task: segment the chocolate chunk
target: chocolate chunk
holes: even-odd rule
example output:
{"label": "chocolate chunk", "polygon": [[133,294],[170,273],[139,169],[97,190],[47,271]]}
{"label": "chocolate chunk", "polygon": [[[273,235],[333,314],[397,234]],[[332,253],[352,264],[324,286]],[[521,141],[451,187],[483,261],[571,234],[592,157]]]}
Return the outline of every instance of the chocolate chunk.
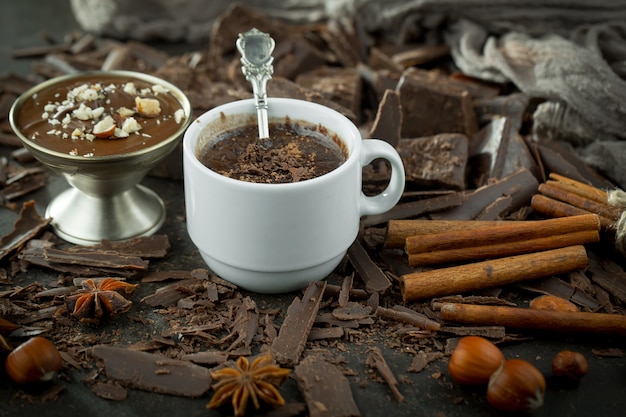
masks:
{"label": "chocolate chunk", "polygon": [[314,44],[301,36],[294,36],[283,40],[280,44],[277,44],[273,54],[275,59],[274,70],[274,76],[278,76],[293,80],[299,75],[325,64],[326,60],[324,53],[317,48]]}
{"label": "chocolate chunk", "polygon": [[320,67],[311,71],[299,74],[295,79],[296,83],[311,90],[319,93],[324,98],[350,110],[355,116],[357,120],[360,118],[361,98],[361,78],[358,72],[355,68]]}
{"label": "chocolate chunk", "polygon": [[468,140],[466,136],[461,134],[441,134],[433,136],[411,139],[401,139],[398,146],[398,151],[405,167],[407,182],[411,182],[420,187],[460,190],[466,189],[466,168],[468,160]]}
{"label": "chocolate chunk", "polygon": [[389,279],[380,268],[372,261],[367,252],[359,242],[355,241],[348,250],[348,256],[350,261],[365,284],[366,290],[371,293],[374,292],[379,292],[383,293],[390,289],[391,283]]}
{"label": "chocolate chunk", "polygon": [[403,115],[402,132],[402,137],[407,138],[430,136],[442,133],[461,133],[471,138],[477,131],[477,124],[476,115],[474,111],[472,98],[466,89],[454,83],[448,79],[431,72],[411,68],[404,71],[396,89],[400,95]]}
{"label": "chocolate chunk", "polygon": [[366,46],[369,42],[358,20],[346,17],[335,19],[328,21],[326,25],[321,28],[320,35],[326,42],[329,48],[334,54],[336,58],[343,66],[348,68],[355,67],[358,63],[367,61]]}
{"label": "chocolate chunk", "polygon": [[280,364],[286,366],[294,366],[298,363],[308,337],[308,334],[315,320],[323,295],[326,283],[325,281],[313,281],[306,289],[301,299],[296,296],[287,310],[287,315],[281,327],[277,336],[271,345],[270,350],[275,360]]}
{"label": "chocolate chunk", "polygon": [[308,355],[295,367],[294,374],[301,392],[307,404],[310,417],[359,417],[361,414],[355,401],[348,380],[338,368],[324,359],[321,355]]}
{"label": "chocolate chunk", "polygon": [[398,93],[388,88],[384,93],[383,97],[379,104],[375,120],[369,132],[369,137],[372,138],[384,140],[396,148],[401,140],[402,110]]}
{"label": "chocolate chunk", "polygon": [[125,385],[141,390],[194,398],[203,396],[210,390],[212,381],[209,369],[196,365],[186,361],[171,359],[161,355],[135,351],[123,348],[103,345],[93,346],[92,352],[93,356],[104,361],[104,369],[108,377],[119,381]]}
{"label": "chocolate chunk", "polygon": [[236,47],[235,43],[240,33],[244,33],[254,27],[262,32],[269,33],[278,45],[285,38],[289,38],[291,30],[288,25],[276,20],[271,19],[261,12],[255,9],[234,2],[230,7],[217,18],[214,23],[211,31],[209,49],[213,58],[219,59],[223,56],[233,53]]}
{"label": "chocolate chunk", "polygon": [[281,77],[273,77],[272,82],[268,84],[267,88],[268,96],[273,97],[277,97],[292,98],[309,101],[324,105],[337,111],[353,121],[357,119],[356,114],[351,110],[327,98],[320,92],[305,88],[296,83]]}
{"label": "chocolate chunk", "polygon": [[522,93],[514,93],[509,95],[504,95],[493,97],[476,98],[474,101],[474,107],[479,124],[483,125],[489,122],[495,118],[506,117],[511,125],[511,129],[515,132],[519,132],[524,122],[524,117],[529,105],[530,98],[526,95]]}

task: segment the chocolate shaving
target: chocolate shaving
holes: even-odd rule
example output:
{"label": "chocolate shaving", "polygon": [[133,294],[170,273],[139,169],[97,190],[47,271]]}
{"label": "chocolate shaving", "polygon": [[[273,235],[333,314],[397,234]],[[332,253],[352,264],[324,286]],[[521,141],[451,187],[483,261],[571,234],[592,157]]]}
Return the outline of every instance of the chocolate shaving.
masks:
{"label": "chocolate shaving", "polygon": [[355,302],[350,302],[345,306],[341,306],[336,308],[331,312],[332,316],[340,320],[362,320],[368,318],[372,313],[372,308]]}
{"label": "chocolate shaving", "polygon": [[400,392],[398,388],[398,382],[393,372],[387,363],[379,347],[373,347],[370,351],[370,353],[366,361],[367,365],[377,370],[385,381],[392,392],[397,401],[402,402],[406,399],[404,397]]}
{"label": "chocolate shaving", "polygon": [[313,327],[310,332],[307,340],[310,341],[330,339],[337,339],[341,338],[345,336],[345,332],[344,328],[340,327],[335,327],[317,328]]}
{"label": "chocolate shaving", "polygon": [[412,325],[425,330],[439,330],[441,326],[436,322],[421,314],[401,306],[395,306],[391,309],[378,306],[375,312],[378,316],[389,319]]}
{"label": "chocolate shaving", "polygon": [[407,372],[417,373],[421,372],[431,363],[442,358],[444,356],[442,352],[429,352],[427,353],[421,349],[413,358],[408,368],[407,367]]}
{"label": "chocolate shaving", "polygon": [[126,389],[121,386],[117,383],[111,382],[97,382],[91,387],[91,391],[97,396],[104,399],[115,401],[122,401],[126,400],[128,393]]}
{"label": "chocolate shaving", "polygon": [[154,293],[143,298],[141,301],[153,307],[167,307],[174,306],[181,300],[188,296],[191,291],[189,287],[196,287],[201,284],[203,280],[193,278],[175,282],[171,284],[158,288]]}
{"label": "chocolate shaving", "polygon": [[359,417],[361,414],[355,401],[348,380],[337,367],[324,359],[322,355],[307,355],[294,369],[294,375],[307,405],[310,417]]}
{"label": "chocolate shaving", "polygon": [[298,363],[305,346],[306,340],[317,315],[326,285],[325,281],[313,281],[306,289],[301,299],[296,296],[288,308],[286,317],[280,328],[278,335],[271,345],[270,350],[275,360],[280,364],[286,366],[294,366]]}
{"label": "chocolate shaving", "polygon": [[102,345],[93,346],[92,352],[93,356],[103,361],[105,372],[108,377],[119,381],[123,384],[141,390],[194,398],[200,397],[206,394],[211,388],[212,380],[209,369],[181,360],[170,359],[161,355],[135,351],[117,347]]}

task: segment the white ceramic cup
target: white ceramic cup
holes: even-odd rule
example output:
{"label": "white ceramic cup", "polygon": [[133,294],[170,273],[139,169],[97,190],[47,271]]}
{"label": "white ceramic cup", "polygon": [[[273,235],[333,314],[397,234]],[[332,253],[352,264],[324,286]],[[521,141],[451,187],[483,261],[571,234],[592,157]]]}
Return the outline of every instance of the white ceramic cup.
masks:
{"label": "white ceramic cup", "polygon": [[[393,147],[384,141],[375,139],[362,139],[358,129],[349,119],[328,107],[301,100],[278,98],[270,98],[269,103],[269,122],[301,121],[314,126],[321,125],[340,138],[347,153],[347,160],[336,169],[319,177],[297,183],[269,184],[251,183],[226,177],[204,166],[198,159],[200,149],[218,135],[234,128],[256,122],[257,114],[253,100],[236,101],[211,109],[192,122],[183,137],[184,184],[187,228],[190,237],[208,266],[214,273],[244,289],[261,293],[283,293],[303,288],[312,281],[324,279],[339,263],[358,234],[361,216],[378,214],[388,211],[399,201],[404,188],[405,176],[401,158]],[[366,196],[362,191],[362,168],[379,157],[390,161],[392,170],[389,184],[383,192],[374,196]]]}

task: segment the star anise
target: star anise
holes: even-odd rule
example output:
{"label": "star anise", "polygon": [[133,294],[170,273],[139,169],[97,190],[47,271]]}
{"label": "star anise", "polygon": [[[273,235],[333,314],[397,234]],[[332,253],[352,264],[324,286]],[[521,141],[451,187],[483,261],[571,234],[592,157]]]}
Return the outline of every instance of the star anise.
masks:
{"label": "star anise", "polygon": [[211,387],[216,391],[206,408],[217,408],[224,404],[230,399],[234,410],[235,417],[244,416],[250,397],[256,410],[260,408],[262,402],[274,407],[283,406],[284,400],[277,389],[290,373],[290,369],[284,369],[273,363],[270,353],[256,358],[251,365],[246,357],[239,357],[234,366],[221,369],[211,373],[211,377],[218,382]]}
{"label": "star anise", "polygon": [[75,294],[66,297],[66,303],[73,316],[77,317],[81,322],[90,323],[96,323],[106,316],[113,316],[127,312],[133,303],[124,296],[133,293],[138,284],[132,284],[111,278],[106,278],[98,282],[93,279],[87,279],[82,282],[82,288]]}

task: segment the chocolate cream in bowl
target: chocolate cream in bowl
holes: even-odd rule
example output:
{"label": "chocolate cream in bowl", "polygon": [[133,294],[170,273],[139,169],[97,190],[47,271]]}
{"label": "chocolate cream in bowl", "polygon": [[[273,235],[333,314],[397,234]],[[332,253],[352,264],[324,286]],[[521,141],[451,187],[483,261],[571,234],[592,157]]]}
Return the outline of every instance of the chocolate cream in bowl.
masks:
{"label": "chocolate cream in bowl", "polygon": [[165,87],[136,78],[101,74],[90,77],[69,78],[62,82],[53,84],[34,93],[29,100],[25,100],[16,117],[16,125],[23,135],[34,143],[49,150],[75,156],[94,157],[124,154],[148,148],[174,135],[185,121],[185,113],[178,99]]}

